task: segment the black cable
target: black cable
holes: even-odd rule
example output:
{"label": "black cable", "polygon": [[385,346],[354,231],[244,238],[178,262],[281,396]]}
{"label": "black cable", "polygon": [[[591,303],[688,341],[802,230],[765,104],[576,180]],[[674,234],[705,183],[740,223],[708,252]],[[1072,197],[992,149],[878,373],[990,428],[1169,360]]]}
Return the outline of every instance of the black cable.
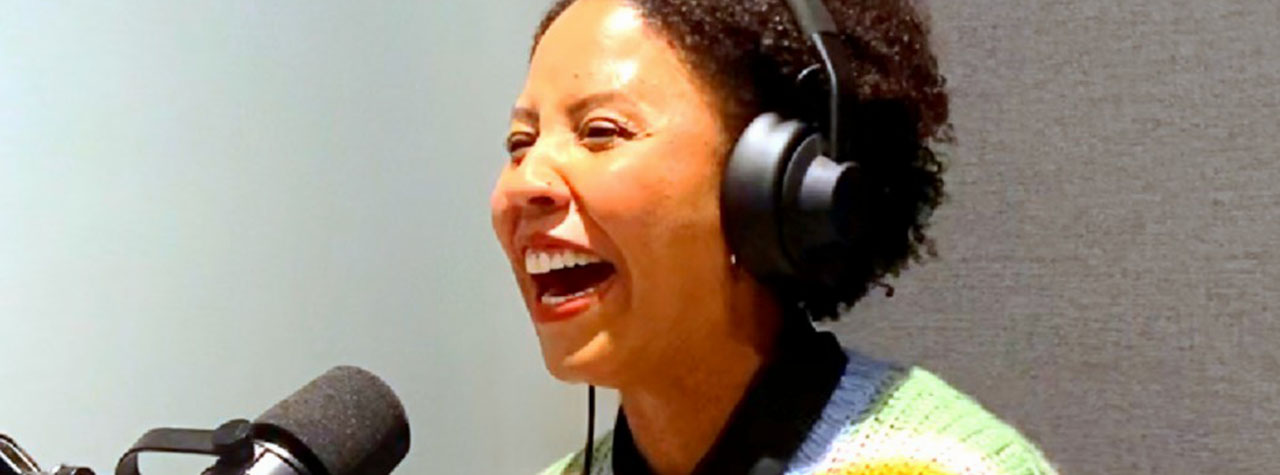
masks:
{"label": "black cable", "polygon": [[584,469],[582,473],[585,475],[591,475],[592,458],[594,458],[593,449],[594,430],[595,420],[595,387],[589,384],[588,391],[588,411],[587,438],[584,453]]}

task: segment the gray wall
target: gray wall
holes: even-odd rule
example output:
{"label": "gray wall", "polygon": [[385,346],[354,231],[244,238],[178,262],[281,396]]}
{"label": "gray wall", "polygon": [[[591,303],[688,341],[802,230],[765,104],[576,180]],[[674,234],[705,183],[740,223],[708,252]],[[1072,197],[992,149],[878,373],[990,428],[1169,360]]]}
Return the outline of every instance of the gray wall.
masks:
{"label": "gray wall", "polygon": [[[75,461],[109,474],[117,458],[145,429],[164,425],[211,427],[229,418],[256,414],[334,364],[357,363],[385,377],[405,401],[412,420],[415,447],[400,473],[530,473],[582,441],[582,391],[556,384],[544,371],[529,321],[489,226],[488,192],[506,158],[502,145],[509,108],[523,81],[529,40],[544,3],[494,0],[356,2],[321,0],[199,0],[57,1],[0,0],[0,431],[13,435],[45,465]],[[204,463],[176,458],[160,461],[186,468]],[[152,473],[194,473],[192,469],[158,468]]]}
{"label": "gray wall", "polygon": [[943,258],[905,273],[893,299],[880,297],[859,308],[839,328],[846,341],[878,354],[921,363],[974,395],[1035,438],[1066,473],[1277,473],[1280,469],[1280,322],[1275,317],[1280,301],[1280,49],[1280,2],[1247,0],[1110,1],[1099,0],[1042,1],[974,0],[931,2],[943,62],[954,90],[954,116],[959,142],[948,178],[952,201],[939,211],[935,229]]}

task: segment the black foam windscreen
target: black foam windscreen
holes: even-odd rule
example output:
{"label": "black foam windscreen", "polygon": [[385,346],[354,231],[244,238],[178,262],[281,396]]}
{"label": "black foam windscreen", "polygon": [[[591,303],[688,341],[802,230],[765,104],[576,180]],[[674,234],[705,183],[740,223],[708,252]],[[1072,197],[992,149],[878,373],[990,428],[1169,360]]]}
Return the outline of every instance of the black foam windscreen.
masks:
{"label": "black foam windscreen", "polygon": [[260,415],[254,422],[283,430],[305,445],[316,457],[330,475],[387,475],[405,457],[409,447],[409,427],[402,404],[388,385],[370,372],[352,366],[339,366],[328,371]]}

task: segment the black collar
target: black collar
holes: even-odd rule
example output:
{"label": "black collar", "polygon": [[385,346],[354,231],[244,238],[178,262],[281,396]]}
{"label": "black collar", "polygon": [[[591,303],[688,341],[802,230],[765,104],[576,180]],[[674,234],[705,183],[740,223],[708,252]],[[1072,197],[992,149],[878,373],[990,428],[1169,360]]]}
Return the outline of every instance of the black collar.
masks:
{"label": "black collar", "polygon": [[[737,474],[758,473],[762,467],[773,467],[767,473],[779,473],[800,447],[822,412],[839,381],[848,359],[835,337],[830,332],[817,332],[806,322],[785,326],[780,335],[774,358],[757,373],[717,440],[696,466],[693,474]],[[613,434],[612,470],[617,475],[645,475],[654,473],[636,447],[628,426],[624,411],[620,407]]]}

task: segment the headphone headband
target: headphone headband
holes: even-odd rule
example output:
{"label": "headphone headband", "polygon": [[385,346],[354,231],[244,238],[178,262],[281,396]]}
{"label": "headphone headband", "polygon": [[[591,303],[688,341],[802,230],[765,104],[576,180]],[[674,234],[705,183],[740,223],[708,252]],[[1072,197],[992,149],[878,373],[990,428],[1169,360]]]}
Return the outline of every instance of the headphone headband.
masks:
{"label": "headphone headband", "polygon": [[830,13],[820,0],[787,0],[788,5],[795,16],[802,32],[806,37],[821,33],[838,33]]}
{"label": "headphone headband", "polygon": [[801,32],[810,42],[818,53],[827,83],[828,97],[827,104],[826,133],[829,149],[826,154],[832,161],[839,162],[849,161],[851,157],[842,156],[841,152],[844,142],[841,117],[848,117],[846,109],[856,102],[853,85],[848,83],[853,76],[853,67],[848,61],[848,50],[842,41],[832,16],[821,0],[786,0],[787,4],[795,17]]}

